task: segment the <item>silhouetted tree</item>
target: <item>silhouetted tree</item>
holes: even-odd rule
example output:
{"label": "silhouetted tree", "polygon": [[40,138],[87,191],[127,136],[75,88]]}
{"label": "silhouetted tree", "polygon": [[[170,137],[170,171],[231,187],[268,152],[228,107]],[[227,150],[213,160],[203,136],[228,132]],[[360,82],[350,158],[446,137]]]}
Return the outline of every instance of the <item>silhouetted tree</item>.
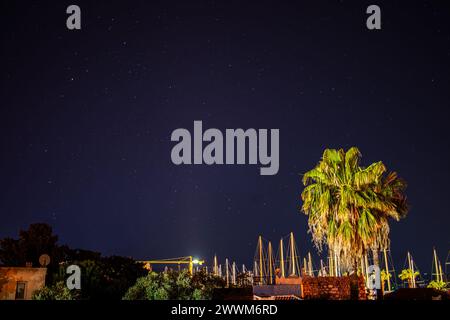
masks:
{"label": "silhouetted tree", "polygon": [[115,299],[120,300],[129,288],[141,277],[148,273],[141,264],[136,263],[133,259],[120,256],[102,257],[101,253],[82,249],[72,249],[65,245],[59,246],[57,243],[58,237],[53,234],[51,226],[45,224],[31,224],[27,231],[20,231],[18,239],[7,238],[0,240],[0,261],[6,266],[25,266],[25,262],[31,262],[34,267],[39,266],[39,256],[45,253],[50,256],[51,261],[47,268],[46,284],[48,291],[42,291],[41,298],[52,297],[53,291],[59,292],[58,283],[64,282],[67,277],[66,268],[72,264],[78,265],[81,269],[82,274],[81,278],[82,290],[75,296],[80,299]]}
{"label": "silhouetted tree", "polygon": [[[32,263],[33,266],[39,266],[39,257],[43,254],[47,254],[51,257],[57,255],[58,248],[57,244],[58,237],[52,233],[52,229],[49,225],[41,223],[36,223],[29,226],[28,230],[21,230],[19,233],[19,239],[17,240],[11,238],[7,238],[0,240],[0,259],[3,264],[10,266],[23,266],[28,262]],[[54,265],[56,261],[52,261]]]}

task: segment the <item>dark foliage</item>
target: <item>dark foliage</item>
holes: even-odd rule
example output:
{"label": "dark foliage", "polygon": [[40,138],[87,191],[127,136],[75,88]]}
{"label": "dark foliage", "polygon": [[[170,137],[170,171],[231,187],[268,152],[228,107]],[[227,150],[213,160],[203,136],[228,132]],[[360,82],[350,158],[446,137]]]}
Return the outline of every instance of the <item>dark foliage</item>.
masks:
{"label": "dark foliage", "polygon": [[129,287],[135,283],[137,278],[148,274],[141,264],[136,263],[133,259],[119,256],[103,257],[97,252],[79,249],[72,249],[65,245],[57,245],[58,236],[54,235],[51,226],[39,223],[30,225],[28,230],[19,232],[19,239],[6,238],[0,240],[0,262],[8,266],[25,266],[27,262],[31,262],[34,267],[39,267],[39,257],[44,253],[49,255],[51,259],[47,273],[46,284],[49,288],[67,279],[66,268],[73,263],[81,267],[81,289],[76,296],[82,299],[121,299]]}

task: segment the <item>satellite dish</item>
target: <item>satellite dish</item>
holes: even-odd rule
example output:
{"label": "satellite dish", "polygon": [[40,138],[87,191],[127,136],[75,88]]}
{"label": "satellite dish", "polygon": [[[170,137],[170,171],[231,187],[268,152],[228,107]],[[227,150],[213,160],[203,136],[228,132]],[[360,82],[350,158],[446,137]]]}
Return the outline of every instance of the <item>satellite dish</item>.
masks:
{"label": "satellite dish", "polygon": [[46,267],[50,262],[50,256],[46,254],[44,254],[39,257],[39,262],[42,267]]}

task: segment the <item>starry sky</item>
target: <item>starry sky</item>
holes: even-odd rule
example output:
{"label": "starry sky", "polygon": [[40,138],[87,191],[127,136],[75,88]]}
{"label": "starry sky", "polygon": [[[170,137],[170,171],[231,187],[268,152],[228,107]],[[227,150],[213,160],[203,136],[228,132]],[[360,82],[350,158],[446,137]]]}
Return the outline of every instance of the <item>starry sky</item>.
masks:
{"label": "starry sky", "polygon": [[[325,148],[360,148],[365,166],[380,159],[408,182],[407,193],[411,207],[408,218],[391,226],[392,254],[397,268],[403,267],[407,250],[411,250],[418,267],[429,273],[434,245],[443,261],[450,247],[448,198],[450,175],[449,121],[450,93],[450,6],[443,1],[416,1],[406,4],[378,1],[382,14],[382,30],[370,31],[365,27],[367,6],[374,3],[363,1],[298,1],[294,2],[238,1],[27,1],[6,0],[1,3],[1,36],[0,197],[0,237],[13,236],[33,222],[51,223],[62,244],[137,258],[163,258],[192,255],[211,261],[213,254],[251,266],[258,235],[275,242],[294,231],[301,256],[312,249],[306,216],[300,213],[301,174],[314,167]],[[193,129],[193,120],[202,120],[204,128],[280,128],[280,170],[276,176],[259,176],[259,166],[176,166],[171,162],[171,132],[177,128]],[[69,31],[66,27],[66,7],[74,3],[82,8],[82,31]]]}

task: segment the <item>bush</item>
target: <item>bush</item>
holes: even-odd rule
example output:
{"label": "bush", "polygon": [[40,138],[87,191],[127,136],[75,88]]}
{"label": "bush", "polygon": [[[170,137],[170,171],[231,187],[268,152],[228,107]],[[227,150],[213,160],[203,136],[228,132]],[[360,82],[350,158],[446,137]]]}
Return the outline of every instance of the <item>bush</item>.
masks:
{"label": "bush", "polygon": [[130,287],[122,299],[126,300],[202,300],[211,299],[214,288],[224,287],[223,279],[201,272],[195,273],[192,277],[187,270],[179,271],[169,271],[160,273],[150,272],[147,276],[139,278],[134,286]]}
{"label": "bush", "polygon": [[447,284],[445,282],[441,281],[438,281],[434,280],[429,283],[428,288],[431,288],[439,290],[446,291]]}
{"label": "bush", "polygon": [[50,287],[43,287],[42,289],[35,291],[32,297],[33,300],[75,300],[77,295],[73,290],[69,290],[63,281],[59,281],[54,285]]}

